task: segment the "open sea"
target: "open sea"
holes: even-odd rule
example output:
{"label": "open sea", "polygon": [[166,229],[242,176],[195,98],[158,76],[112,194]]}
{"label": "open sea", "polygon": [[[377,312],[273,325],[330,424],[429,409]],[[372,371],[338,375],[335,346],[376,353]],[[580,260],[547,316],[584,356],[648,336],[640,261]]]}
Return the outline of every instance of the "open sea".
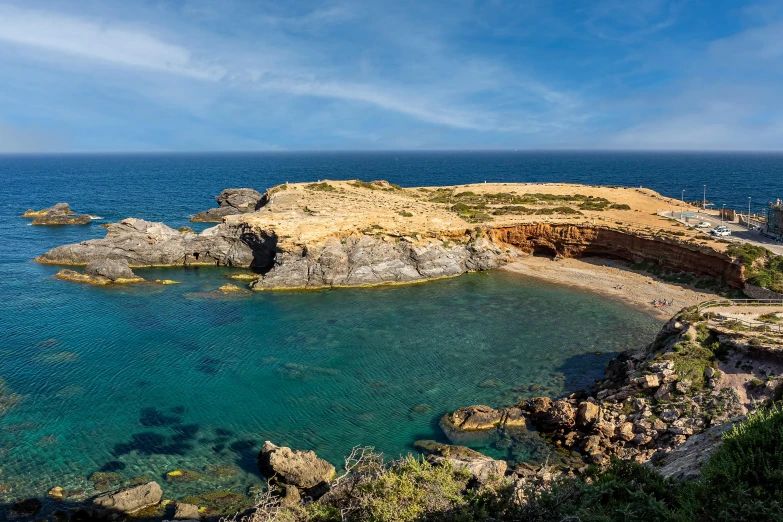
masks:
{"label": "open sea", "polygon": [[[700,200],[706,183],[708,201],[745,209],[750,195],[754,212],[783,194],[783,155],[759,154],[522,152],[489,153],[382,153],[0,156],[0,379],[0,405],[14,393],[15,402],[0,412],[0,503],[28,496],[42,497],[54,486],[94,493],[90,476],[97,471],[117,473],[116,480],[158,479],[169,499],[220,488],[243,493],[261,482],[254,458],[264,440],[301,449],[310,449],[339,466],[353,445],[372,445],[391,458],[412,451],[415,439],[445,440],[437,421],[444,413],[461,406],[481,403],[501,407],[531,395],[561,395],[584,387],[602,375],[602,367],[616,352],[648,343],[661,326],[656,320],[623,304],[596,295],[503,272],[481,273],[411,286],[305,292],[256,293],[242,298],[214,298],[208,293],[225,283],[229,269],[208,268],[136,270],[141,277],[178,279],[182,285],[101,288],[55,280],[56,267],[39,265],[31,259],[57,245],[103,236],[102,224],[132,216],[200,230],[210,225],[188,223],[188,216],[216,205],[213,197],[226,187],[267,188],[278,183],[327,179],[383,179],[406,186],[484,182],[568,182],[649,187],[669,196]],[[40,208],[67,201],[76,212],[100,217],[88,226],[34,227],[19,217],[27,208]],[[529,459],[539,449],[489,440],[474,445],[491,455],[517,461]],[[167,483],[162,475],[178,467],[206,475],[195,483]],[[215,478],[215,466],[230,466]]]}

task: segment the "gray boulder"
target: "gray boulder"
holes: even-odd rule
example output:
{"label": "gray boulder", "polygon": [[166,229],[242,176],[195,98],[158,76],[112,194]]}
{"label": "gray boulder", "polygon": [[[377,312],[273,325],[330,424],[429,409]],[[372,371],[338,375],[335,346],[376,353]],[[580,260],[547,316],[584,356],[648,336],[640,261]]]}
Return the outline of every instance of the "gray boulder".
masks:
{"label": "gray boulder", "polygon": [[426,459],[435,464],[439,464],[450,463],[455,469],[468,471],[478,482],[485,483],[495,478],[499,478],[504,476],[507,469],[507,462],[500,460],[495,460],[487,456],[482,455],[476,456],[444,457],[436,455],[431,455]]}
{"label": "gray boulder", "polygon": [[130,268],[126,259],[104,259],[90,262],[84,269],[84,274],[95,277],[97,276],[104,277],[112,281],[116,281],[122,279],[138,279],[136,275]]}
{"label": "gray boulder", "polygon": [[255,211],[263,204],[263,195],[254,189],[244,188],[237,188],[235,189],[225,189],[216,197],[219,207],[198,213],[191,218],[191,222],[222,222],[225,216],[240,214]]}
{"label": "gray boulder", "polygon": [[319,457],[312,451],[292,450],[287,447],[279,447],[266,440],[257,459],[260,471],[267,477],[283,484],[292,485],[304,490],[310,490],[327,484],[335,477],[336,473],[334,466]]}
{"label": "gray boulder", "polygon": [[196,520],[200,519],[200,515],[198,506],[192,504],[177,502],[175,506],[174,515],[174,520]]}
{"label": "gray boulder", "polygon": [[146,507],[158,504],[161,500],[162,496],[162,491],[159,485],[155,482],[149,482],[149,483],[119,490],[100,495],[93,500],[93,504],[97,507],[123,513],[131,513],[137,511]]}

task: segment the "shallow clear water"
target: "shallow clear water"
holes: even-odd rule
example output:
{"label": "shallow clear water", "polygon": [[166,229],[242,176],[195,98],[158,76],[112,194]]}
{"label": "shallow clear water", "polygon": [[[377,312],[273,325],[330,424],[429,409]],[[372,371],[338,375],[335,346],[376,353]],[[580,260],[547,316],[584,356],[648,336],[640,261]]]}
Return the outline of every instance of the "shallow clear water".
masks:
{"label": "shallow clear water", "polygon": [[222,269],[139,270],[144,277],[176,277],[183,285],[94,288],[51,279],[54,268],[40,267],[41,278],[15,300],[13,321],[4,321],[3,372],[10,387],[25,400],[2,419],[3,479],[32,494],[58,484],[68,488],[85,487],[85,478],[114,460],[126,464],[122,475],[155,477],[176,467],[200,471],[209,464],[236,464],[249,473],[241,480],[256,481],[254,457],[265,439],[295,447],[312,449],[337,464],[354,444],[373,445],[391,457],[410,450],[416,438],[443,438],[436,421],[446,411],[476,402],[502,406],[529,395],[528,385],[541,384],[539,393],[558,394],[591,384],[613,353],[651,338],[659,325],[646,315],[594,295],[545,284],[509,273],[477,274],[412,286],[311,292],[254,294],[246,297],[216,297],[208,293],[226,281]]}
{"label": "shallow clear water", "polygon": [[[456,154],[0,157],[3,200],[0,209],[0,376],[23,400],[0,418],[0,483],[13,486],[0,500],[43,495],[54,485],[91,491],[87,477],[101,469],[117,470],[126,479],[143,476],[160,480],[163,473],[179,467],[201,472],[209,464],[240,466],[240,475],[204,484],[163,484],[169,497],[220,487],[243,492],[259,481],[254,458],[263,440],[314,450],[337,465],[354,444],[372,444],[391,457],[409,451],[417,438],[444,438],[436,423],[443,412],[474,403],[502,406],[535,394],[559,395],[584,386],[601,376],[603,364],[617,351],[646,344],[660,326],[653,319],[622,304],[595,295],[502,272],[478,274],[412,286],[296,293],[268,293],[218,299],[208,293],[227,282],[225,269],[139,270],[141,277],[178,279],[182,285],[99,288],[55,280],[56,267],[37,265],[31,258],[57,245],[104,235],[99,223],[134,216],[178,226],[186,224],[189,215],[214,205],[212,197],[225,187],[248,186],[262,189],[280,182],[326,178],[385,178],[404,185],[500,181],[565,180],[609,184],[645,184],[667,193],[661,172],[677,172],[698,188],[708,171],[728,199],[738,197],[733,175],[739,170],[752,180],[781,167],[781,156],[668,156],[656,163],[652,155]],[[46,207],[58,201],[68,201],[75,210],[103,217],[91,226],[35,228],[18,217],[27,207]],[[495,443],[480,449],[500,458],[526,458],[525,449]]]}

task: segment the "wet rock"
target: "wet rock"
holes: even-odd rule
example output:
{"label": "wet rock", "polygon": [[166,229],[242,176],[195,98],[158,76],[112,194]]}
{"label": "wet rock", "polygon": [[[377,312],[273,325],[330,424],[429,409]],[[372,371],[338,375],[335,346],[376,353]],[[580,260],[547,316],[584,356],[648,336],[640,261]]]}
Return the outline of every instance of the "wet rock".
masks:
{"label": "wet rock", "polygon": [[55,500],[63,500],[66,495],[66,491],[61,487],[58,486],[51,488],[47,495],[47,496]]}
{"label": "wet rock", "polygon": [[174,514],[173,516],[174,520],[198,520],[201,518],[198,506],[192,504],[181,502],[177,502],[175,505]]}
{"label": "wet rock", "polygon": [[289,484],[305,490],[309,490],[327,484],[335,477],[336,473],[334,466],[319,457],[312,451],[292,450],[287,447],[279,447],[266,440],[257,458],[260,471],[267,477],[283,484]]}
{"label": "wet rock", "polygon": [[440,423],[446,425],[455,429],[467,431],[478,431],[491,429],[497,426],[501,422],[502,416],[501,412],[485,405],[475,405],[461,408],[460,408],[449,414],[445,414]]}
{"label": "wet rock", "polygon": [[222,222],[224,217],[239,214],[256,211],[263,203],[263,195],[254,189],[244,188],[236,188],[234,189],[225,189],[216,198],[219,206],[197,214],[192,217],[191,222]]}
{"label": "wet rock", "polygon": [[104,494],[95,498],[92,503],[97,507],[108,509],[123,513],[131,513],[147,507],[155,505],[159,503],[162,497],[162,491],[159,485],[155,482],[149,483]]}
{"label": "wet rock", "polygon": [[33,219],[32,225],[82,225],[91,223],[91,217],[88,215],[77,215],[72,211],[67,203],[58,203],[51,207],[37,211],[29,209],[20,217]]}

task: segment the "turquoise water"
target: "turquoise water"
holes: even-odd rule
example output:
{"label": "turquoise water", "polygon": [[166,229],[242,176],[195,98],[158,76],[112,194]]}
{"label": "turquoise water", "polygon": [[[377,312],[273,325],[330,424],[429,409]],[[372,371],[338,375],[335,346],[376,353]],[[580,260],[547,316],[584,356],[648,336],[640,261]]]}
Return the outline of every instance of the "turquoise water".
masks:
{"label": "turquoise water", "polygon": [[[143,277],[177,279],[182,285],[99,288],[55,280],[56,267],[37,265],[31,258],[55,246],[104,235],[98,224],[131,216],[163,221],[174,227],[188,224],[188,216],[214,205],[212,197],[225,187],[248,186],[262,190],[280,182],[329,178],[385,179],[405,185],[505,181],[573,181],[602,184],[646,185],[678,197],[681,189],[667,184],[676,177],[698,198],[705,181],[714,201],[742,204],[747,190],[759,202],[780,197],[782,155],[608,154],[548,153],[504,154],[389,153],[385,154],[321,154],[0,157],[0,179],[4,196],[0,209],[0,377],[22,400],[0,417],[0,486],[0,502],[28,496],[43,496],[54,485],[94,493],[88,477],[97,470],[116,471],[125,479],[145,477],[162,481],[168,497],[223,487],[243,493],[260,481],[254,457],[264,440],[316,451],[337,465],[354,444],[374,445],[391,458],[410,451],[416,438],[445,439],[436,422],[444,412],[479,402],[500,407],[527,396],[568,394],[600,377],[604,363],[616,352],[646,344],[660,327],[655,320],[625,305],[591,294],[497,271],[412,286],[296,293],[267,293],[219,299],[209,293],[228,281],[224,269],[138,270]],[[89,227],[34,228],[18,217],[27,207],[41,208],[65,200],[76,210],[102,217]],[[188,484],[166,484],[161,475],[177,467],[202,472],[210,465],[237,466],[236,476]],[[542,455],[535,443],[492,439],[472,443],[486,453],[514,461]]]}
{"label": "turquoise water", "polygon": [[[90,489],[86,478],[99,469],[117,469],[125,477],[156,476],[179,467],[201,472],[209,464],[238,465],[244,472],[228,484],[241,488],[259,481],[253,458],[264,440],[314,450],[337,465],[354,444],[373,445],[390,457],[409,451],[417,438],[443,438],[436,421],[446,411],[478,402],[502,407],[530,394],[529,385],[541,384],[540,393],[557,395],[592,383],[613,353],[651,339],[659,325],[649,317],[613,301],[503,272],[477,274],[412,286],[294,293],[266,293],[240,297],[217,297],[209,293],[226,281],[224,269],[138,270],[144,278],[173,277],[182,285],[100,288],[53,280],[54,267],[35,267],[41,276],[15,301],[13,321],[4,321],[5,341],[0,350],[7,385],[25,398],[0,421],[0,450],[4,456],[2,481],[14,485],[14,494],[40,495],[54,485]],[[169,486],[169,494],[181,494],[204,485]],[[485,448],[491,453],[511,458],[498,448]]]}

